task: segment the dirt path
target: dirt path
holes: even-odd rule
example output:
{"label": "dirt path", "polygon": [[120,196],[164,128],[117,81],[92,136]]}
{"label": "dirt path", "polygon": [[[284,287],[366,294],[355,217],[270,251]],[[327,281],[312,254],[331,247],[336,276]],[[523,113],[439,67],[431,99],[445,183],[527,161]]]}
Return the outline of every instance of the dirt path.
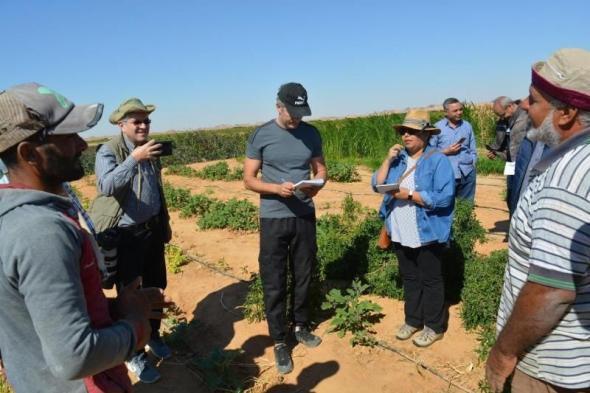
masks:
{"label": "dirt path", "polygon": [[[183,272],[169,277],[168,293],[182,310],[188,321],[195,319],[196,323],[187,336],[188,351],[203,356],[215,348],[242,349],[244,353],[239,360],[247,374],[257,376],[251,383],[257,391],[284,392],[456,392],[460,390],[397,354],[378,348],[350,347],[348,340],[326,333],[329,321],[322,322],[317,330],[324,340],[320,347],[311,350],[297,345],[293,351],[295,366],[294,372],[283,378],[277,375],[273,366],[272,345],[265,322],[250,324],[244,320],[239,308],[247,291],[247,284],[214,272],[197,263],[192,263],[184,267]],[[465,332],[461,325],[457,305],[450,309],[449,329],[444,339],[425,350],[418,349],[411,344],[394,340],[393,333],[396,327],[403,322],[403,303],[389,299],[371,297],[383,307],[384,317],[375,327],[378,337],[413,358],[437,369],[444,375],[471,391],[477,391],[477,385],[484,373],[473,350],[478,346],[475,335]],[[240,278],[247,279],[257,270],[258,235],[219,230],[199,231],[194,219],[180,219],[176,213],[171,213],[174,232],[173,242],[188,253],[219,267]],[[505,204],[501,199],[504,182],[503,177],[482,177],[478,182],[476,201],[476,215],[489,232],[488,243],[477,247],[483,253],[506,247],[504,240],[508,216]],[[136,390],[141,393],[202,392],[207,391],[197,374],[185,366],[183,352],[158,366],[164,378],[155,385],[136,384]],[[376,208],[381,199],[369,189],[369,170],[361,170],[362,181],[357,183],[329,183],[316,199],[317,213],[338,212],[343,198],[348,193],[365,206]],[[258,204],[258,195],[244,190],[241,182],[218,182],[167,175],[165,179],[175,185],[189,188],[194,192],[204,192],[221,199],[246,198]],[[92,198],[95,194],[93,177],[88,177],[74,184],[86,197]],[[207,164],[201,163],[190,166],[197,168]],[[238,165],[235,161],[229,159],[230,165]]]}

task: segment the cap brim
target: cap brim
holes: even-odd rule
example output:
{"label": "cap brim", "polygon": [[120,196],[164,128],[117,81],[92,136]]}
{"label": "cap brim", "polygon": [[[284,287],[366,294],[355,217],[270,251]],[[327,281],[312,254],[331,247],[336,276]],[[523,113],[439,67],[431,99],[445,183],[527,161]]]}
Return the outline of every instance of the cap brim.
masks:
{"label": "cap brim", "polygon": [[83,105],[76,105],[57,126],[48,130],[48,133],[54,135],[61,135],[77,133],[85,131],[95,126],[101,118],[103,111],[103,104],[97,103],[99,104]]}
{"label": "cap brim", "polygon": [[292,117],[296,117],[301,118],[305,116],[310,116],[311,114],[311,110],[309,106],[309,105],[302,106],[296,107],[291,105],[285,104],[285,106],[288,112]]}

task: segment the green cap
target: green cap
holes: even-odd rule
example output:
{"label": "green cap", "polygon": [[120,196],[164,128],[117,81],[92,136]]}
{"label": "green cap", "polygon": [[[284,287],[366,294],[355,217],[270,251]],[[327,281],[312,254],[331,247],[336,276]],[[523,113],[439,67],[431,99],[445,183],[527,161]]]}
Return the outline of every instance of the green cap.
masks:
{"label": "green cap", "polygon": [[155,105],[144,105],[142,101],[138,98],[134,97],[124,101],[114,112],[110,115],[109,120],[111,124],[116,124],[120,121],[126,116],[131,113],[152,113],[156,109]]}

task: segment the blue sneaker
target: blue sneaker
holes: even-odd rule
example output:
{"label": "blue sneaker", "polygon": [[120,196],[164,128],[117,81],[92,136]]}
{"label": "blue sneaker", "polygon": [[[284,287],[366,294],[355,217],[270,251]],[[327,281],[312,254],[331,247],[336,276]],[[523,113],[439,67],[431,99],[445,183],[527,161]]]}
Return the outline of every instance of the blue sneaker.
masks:
{"label": "blue sneaker", "polygon": [[160,336],[156,338],[151,338],[147,345],[152,354],[157,357],[163,359],[167,359],[171,357],[172,353],[170,347],[164,343]]}
{"label": "blue sneaker", "polygon": [[141,382],[148,384],[155,383],[162,377],[158,371],[148,360],[146,353],[140,353],[131,358],[126,364],[128,370],[132,372]]}

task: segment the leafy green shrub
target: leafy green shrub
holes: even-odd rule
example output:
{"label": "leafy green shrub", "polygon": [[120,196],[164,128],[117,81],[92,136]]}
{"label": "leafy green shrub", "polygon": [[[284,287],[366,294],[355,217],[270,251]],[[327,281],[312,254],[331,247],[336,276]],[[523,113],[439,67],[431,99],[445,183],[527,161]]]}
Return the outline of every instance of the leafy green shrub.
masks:
{"label": "leafy green shrub", "polygon": [[170,272],[174,274],[180,273],[182,270],[182,266],[187,265],[190,261],[184,254],[181,248],[175,245],[171,244],[166,244],[165,249],[165,257],[167,269]]}
{"label": "leafy green shrub", "polygon": [[339,161],[335,160],[327,163],[328,170],[329,174],[329,180],[337,182],[357,182],[361,180],[360,176],[354,163],[343,161]]}
{"label": "leafy green shrub", "polygon": [[464,199],[456,199],[454,218],[452,226],[452,238],[460,250],[465,260],[471,259],[475,252],[475,244],[478,242],[482,243],[486,241],[486,232],[476,217],[473,203]]}
{"label": "leafy green shrub", "polygon": [[203,168],[199,173],[199,177],[210,180],[224,180],[228,175],[230,171],[228,164],[224,161],[220,161],[220,162],[208,165]]}
{"label": "leafy green shrub", "polygon": [[168,208],[171,210],[178,210],[182,209],[189,200],[191,195],[189,190],[184,188],[176,188],[168,183],[164,183],[163,188],[164,194]]}
{"label": "leafy green shrub", "polygon": [[366,273],[361,277],[369,284],[371,293],[376,295],[383,296],[400,300],[403,299],[403,285],[398,263],[395,253],[388,251],[383,251],[376,247],[369,247],[367,256],[368,264]]}
{"label": "leafy green shrub", "polygon": [[256,275],[249,284],[248,292],[243,305],[242,305],[244,316],[248,322],[252,323],[255,322],[259,322],[265,319],[265,314],[264,307],[262,282],[260,276]]}
{"label": "leafy green shrub", "polygon": [[321,306],[322,310],[333,310],[335,314],[330,323],[330,332],[337,332],[338,337],[342,338],[349,331],[352,335],[350,342],[352,346],[359,345],[364,345],[373,346],[377,343],[374,337],[374,332],[370,330],[373,324],[377,322],[381,317],[382,307],[368,300],[361,300],[362,294],[367,290],[369,286],[365,284],[361,284],[358,280],[352,281],[352,287],[347,289],[344,295],[339,289],[332,289],[326,297],[326,301]]}
{"label": "leafy green shrub", "polygon": [[207,212],[215,200],[203,194],[195,194],[191,195],[181,208],[180,211],[180,217],[186,217],[201,216]]}
{"label": "leafy green shrub", "polygon": [[258,230],[258,208],[247,200],[239,200],[232,198],[225,202],[221,201],[214,201],[198,220],[199,227],[203,229],[228,228],[232,230],[253,231]]}
{"label": "leafy green shrub", "polygon": [[5,378],[4,375],[0,375],[0,393],[13,393],[13,391],[8,383]]}
{"label": "leafy green shrub", "polygon": [[465,284],[463,290],[463,301],[461,309],[461,315],[465,328],[470,329],[495,323],[503,283],[504,271],[508,258],[508,254],[507,250],[499,250],[486,257],[480,257],[467,261],[465,272]]}
{"label": "leafy green shrub", "polygon": [[491,175],[489,174],[503,175],[504,170],[505,162],[499,159],[492,160],[484,156],[479,155],[476,165],[476,170],[478,175]]}
{"label": "leafy green shrub", "polygon": [[174,164],[169,166],[166,168],[166,174],[169,175],[175,175],[187,177],[196,177],[198,172],[194,169],[185,165],[178,164]]}
{"label": "leafy green shrub", "polygon": [[491,323],[478,328],[478,336],[477,341],[479,342],[479,346],[474,350],[478,356],[478,360],[481,362],[485,361],[488,357],[490,351],[496,341],[496,328],[495,324]]}

